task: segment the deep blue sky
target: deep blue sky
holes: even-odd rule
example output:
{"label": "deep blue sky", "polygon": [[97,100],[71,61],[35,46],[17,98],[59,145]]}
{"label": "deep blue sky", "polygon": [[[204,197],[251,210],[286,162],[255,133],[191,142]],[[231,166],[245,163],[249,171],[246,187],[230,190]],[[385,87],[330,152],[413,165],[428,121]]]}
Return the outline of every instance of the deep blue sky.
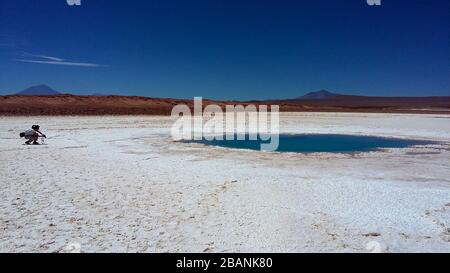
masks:
{"label": "deep blue sky", "polygon": [[293,1],[233,0],[178,1],[166,0],[155,1],[147,0],[81,0],[82,6],[70,8],[64,0],[0,0],[0,94],[12,93],[33,85],[44,83],[59,91],[79,93],[111,93],[115,94],[189,98],[196,96],[220,99],[253,99],[297,97],[309,91],[324,89],[350,94],[400,96],[450,95],[450,0],[382,0],[382,5],[377,7],[367,5],[365,0],[297,0]]}

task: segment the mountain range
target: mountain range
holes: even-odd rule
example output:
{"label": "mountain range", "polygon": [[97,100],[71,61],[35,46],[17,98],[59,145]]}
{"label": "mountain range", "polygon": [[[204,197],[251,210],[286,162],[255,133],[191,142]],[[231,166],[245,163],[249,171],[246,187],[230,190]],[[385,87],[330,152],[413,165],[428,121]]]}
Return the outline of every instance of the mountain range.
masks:
{"label": "mountain range", "polygon": [[[45,85],[38,85],[26,89],[14,95],[0,96],[0,115],[95,115],[128,114],[166,115],[171,113],[173,106],[182,103],[192,107],[193,103],[192,99],[155,98],[138,96],[122,96],[98,94],[94,94],[87,96],[67,94],[56,91]],[[380,97],[345,95],[325,90],[319,90],[291,99],[285,99],[242,101],[223,101],[203,99],[203,105],[216,104],[222,107],[229,104],[241,104],[245,106],[249,104],[262,105],[279,105],[280,111],[291,112],[347,112],[402,113],[429,113],[450,114],[450,96],[430,97]]]}
{"label": "mountain range", "polygon": [[[39,96],[46,96],[59,95],[64,94],[59,92],[44,84],[39,84],[41,85],[32,86],[21,91],[13,95]],[[332,98],[341,95],[325,90],[318,90],[320,91],[310,92],[300,97],[295,99],[316,100],[320,100]],[[90,96],[109,96],[108,94],[98,93],[94,93]]]}

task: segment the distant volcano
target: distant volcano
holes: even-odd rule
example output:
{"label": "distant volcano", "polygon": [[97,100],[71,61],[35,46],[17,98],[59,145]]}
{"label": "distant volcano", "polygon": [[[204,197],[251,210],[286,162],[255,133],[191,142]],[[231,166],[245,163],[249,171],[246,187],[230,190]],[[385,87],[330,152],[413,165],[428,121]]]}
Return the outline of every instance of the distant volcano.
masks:
{"label": "distant volcano", "polygon": [[302,96],[297,99],[314,100],[320,100],[332,98],[337,96],[340,94],[333,93],[329,91],[325,90],[318,90],[320,91],[312,92],[308,93],[303,96]]}
{"label": "distant volcano", "polygon": [[28,88],[16,94],[19,95],[24,95],[37,96],[54,95],[58,95],[62,93],[58,92],[46,85],[37,85]]}

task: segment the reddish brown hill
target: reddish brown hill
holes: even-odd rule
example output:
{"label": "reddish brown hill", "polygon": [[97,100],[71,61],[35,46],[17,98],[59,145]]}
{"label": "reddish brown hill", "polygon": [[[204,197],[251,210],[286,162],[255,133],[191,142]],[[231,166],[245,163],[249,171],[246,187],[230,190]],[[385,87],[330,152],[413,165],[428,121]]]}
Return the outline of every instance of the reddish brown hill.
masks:
{"label": "reddish brown hill", "polygon": [[[193,101],[178,99],[122,96],[88,96],[66,95],[40,96],[30,96],[13,95],[9,96],[0,96],[0,115],[116,115],[132,115],[136,114],[151,115],[168,115],[174,105],[184,103],[192,107]],[[382,97],[371,97],[338,95],[331,98],[316,100],[301,99],[257,101],[249,102],[231,102],[204,100],[204,105],[215,103],[220,105],[229,104],[265,104],[269,105],[274,104],[280,105],[280,111],[326,111],[349,112],[379,112],[402,113],[450,113],[450,97],[398,97],[394,98]]]}

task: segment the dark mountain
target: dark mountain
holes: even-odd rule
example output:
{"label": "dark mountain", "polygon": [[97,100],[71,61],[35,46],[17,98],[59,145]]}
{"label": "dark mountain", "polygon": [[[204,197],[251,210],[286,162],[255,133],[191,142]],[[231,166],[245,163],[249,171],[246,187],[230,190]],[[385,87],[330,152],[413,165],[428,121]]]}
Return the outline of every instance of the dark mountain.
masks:
{"label": "dark mountain", "polygon": [[[27,89],[17,95],[0,96],[0,115],[122,115],[139,115],[143,114],[154,115],[169,115],[176,104],[185,104],[193,109],[193,101],[188,99],[154,98],[148,97],[108,95],[97,94],[80,96],[81,95],[61,94],[46,86],[41,85]],[[243,102],[235,101],[218,101],[203,99],[203,105],[216,104],[223,108],[230,104],[277,105],[282,112],[351,112],[374,113],[403,113],[450,114],[450,96],[430,97],[383,97],[348,95],[344,95],[322,90],[316,92],[312,92],[296,99],[248,101]]]}
{"label": "dark mountain", "polygon": [[22,95],[41,96],[56,95],[60,95],[61,93],[54,90],[48,86],[46,85],[37,85],[28,88],[16,94],[18,95]]}
{"label": "dark mountain", "polygon": [[311,92],[304,95],[296,99],[313,100],[320,100],[333,98],[339,95],[328,91],[326,90],[319,90],[321,91]]}

